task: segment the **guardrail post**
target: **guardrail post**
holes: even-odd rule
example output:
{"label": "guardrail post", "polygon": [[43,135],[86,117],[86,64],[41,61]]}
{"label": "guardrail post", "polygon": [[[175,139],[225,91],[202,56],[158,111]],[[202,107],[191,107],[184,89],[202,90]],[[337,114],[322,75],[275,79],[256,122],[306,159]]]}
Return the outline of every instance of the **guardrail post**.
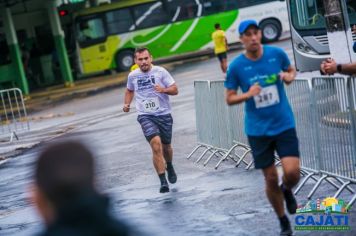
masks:
{"label": "guardrail post", "polygon": [[355,167],[356,163],[356,123],[355,125],[356,119],[356,110],[355,108],[353,92],[355,92],[352,88],[352,82],[353,82],[355,86],[355,78],[352,79],[353,78],[347,78],[347,87],[348,105],[349,103],[348,109],[350,117],[351,129],[352,150],[353,164]]}
{"label": "guardrail post", "polygon": [[312,80],[309,80],[308,83],[311,94],[312,100],[311,104],[312,108],[311,110],[312,112],[312,118],[313,128],[312,132],[315,137],[316,147],[316,157],[315,159],[317,163],[316,168],[317,166],[317,171],[319,171],[323,169],[323,165],[321,157],[321,150],[320,135],[319,128],[318,130],[319,124],[317,114],[317,110],[316,97],[314,89],[315,84],[315,80],[313,77]]}

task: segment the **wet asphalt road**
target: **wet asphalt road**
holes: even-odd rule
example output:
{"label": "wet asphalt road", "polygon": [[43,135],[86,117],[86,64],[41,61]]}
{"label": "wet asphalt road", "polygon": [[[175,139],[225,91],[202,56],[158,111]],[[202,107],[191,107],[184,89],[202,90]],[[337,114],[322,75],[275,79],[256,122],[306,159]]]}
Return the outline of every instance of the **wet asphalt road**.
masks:
{"label": "wet asphalt road", "polygon": [[[69,102],[32,115],[37,116],[49,114],[63,114],[73,111],[71,115],[36,121],[31,125],[39,130],[43,127],[47,127],[44,132],[62,130],[61,136],[55,139],[69,138],[84,140],[97,156],[97,180],[99,189],[112,197],[113,213],[119,217],[125,219],[131,224],[150,235],[190,235],[194,236],[205,235],[279,235],[278,221],[265,197],[263,178],[260,172],[255,170],[246,170],[242,167],[234,168],[232,161],[225,161],[218,170],[214,171],[215,159],[205,167],[200,164],[195,164],[196,156],[189,160],[185,159],[195,146],[196,140],[193,81],[197,79],[223,79],[216,58],[208,60],[188,63],[177,67],[172,72],[180,91],[179,96],[172,98],[174,123],[174,161],[179,181],[171,187],[171,193],[159,194],[159,181],[152,166],[150,149],[143,136],[134,112],[127,114],[121,113],[124,88],[113,90],[94,96]],[[45,144],[41,144],[0,165],[0,235],[32,235],[42,229],[42,224],[36,211],[28,200],[34,161]],[[348,232],[297,232],[296,235],[356,235],[356,229]],[[324,185],[314,196],[322,198],[333,195],[335,191],[328,185]],[[302,204],[306,201],[306,195],[313,185],[307,185],[297,197]],[[355,209],[350,211],[350,226],[356,228]],[[289,40],[276,44],[291,53]],[[42,134],[48,141],[44,143],[53,142],[53,139]],[[289,217],[294,222],[294,216]],[[42,136],[38,134],[34,139]],[[346,199],[351,196],[342,196]]]}

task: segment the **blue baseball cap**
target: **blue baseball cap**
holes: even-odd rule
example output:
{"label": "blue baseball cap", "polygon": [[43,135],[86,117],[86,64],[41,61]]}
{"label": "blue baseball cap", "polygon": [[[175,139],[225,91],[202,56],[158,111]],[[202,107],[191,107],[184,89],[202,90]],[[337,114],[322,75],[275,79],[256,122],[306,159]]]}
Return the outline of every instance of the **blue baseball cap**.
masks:
{"label": "blue baseball cap", "polygon": [[250,20],[245,20],[240,23],[238,30],[239,34],[241,35],[251,26],[256,26],[254,27],[259,28],[258,23],[254,20],[248,19]]}

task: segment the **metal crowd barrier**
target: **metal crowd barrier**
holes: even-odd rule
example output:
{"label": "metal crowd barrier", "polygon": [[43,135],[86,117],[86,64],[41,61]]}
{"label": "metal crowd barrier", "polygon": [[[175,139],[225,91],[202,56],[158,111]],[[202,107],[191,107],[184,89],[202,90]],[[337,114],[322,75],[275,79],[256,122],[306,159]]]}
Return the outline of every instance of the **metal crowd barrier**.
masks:
{"label": "metal crowd barrier", "polygon": [[2,138],[8,138],[11,143],[15,137],[18,141],[18,132],[30,130],[30,126],[29,121],[27,115],[23,97],[21,90],[17,88],[12,89],[0,90],[0,96],[1,100],[0,109],[1,107],[0,114],[0,133]]}
{"label": "metal crowd barrier", "polygon": [[315,181],[314,186],[308,195],[308,200],[312,197],[323,182],[327,182],[336,189],[334,197],[338,197],[345,189],[354,195],[349,203],[350,207],[356,200],[356,196],[355,192],[350,185],[356,183],[356,157],[355,100],[356,83],[355,78],[331,77],[319,77],[310,79],[299,79],[286,89],[292,107],[295,115],[297,130],[300,144],[302,167],[302,174],[304,177],[295,191],[296,195],[309,180]]}
{"label": "metal crowd barrier", "polygon": [[[312,197],[322,183],[327,182],[335,188],[334,197],[338,197],[345,189],[354,195],[349,203],[350,207],[356,200],[356,194],[351,185],[356,183],[356,87],[356,79],[339,77],[320,77],[316,78],[298,78],[289,86],[285,86],[287,95],[290,101],[295,117],[297,133],[299,138],[301,157],[301,174],[303,178],[295,191],[296,195],[310,181],[316,182],[308,195],[308,199]],[[244,164],[246,169],[250,169],[253,165],[250,149],[244,131],[244,105],[227,106],[225,101],[223,81],[194,81],[195,95],[197,138],[198,144],[188,156],[188,159],[198,153],[197,163],[205,158],[204,167],[214,157],[218,158],[215,170],[225,159],[233,160],[237,166]],[[279,164],[278,157],[275,165]]]}
{"label": "metal crowd barrier", "polygon": [[250,169],[253,165],[252,158],[248,156],[251,152],[251,149],[246,145],[247,139],[245,135],[243,126],[244,112],[243,106],[227,106],[224,97],[224,81],[221,80],[217,81],[194,81],[195,93],[196,123],[197,127],[197,139],[198,143],[194,150],[189,154],[187,158],[191,158],[194,154],[199,153],[196,163],[198,163],[205,158],[204,165],[205,167],[214,157],[218,158],[215,168],[216,170],[222,162],[228,159],[233,161],[238,166],[243,163],[246,167],[246,169]]}

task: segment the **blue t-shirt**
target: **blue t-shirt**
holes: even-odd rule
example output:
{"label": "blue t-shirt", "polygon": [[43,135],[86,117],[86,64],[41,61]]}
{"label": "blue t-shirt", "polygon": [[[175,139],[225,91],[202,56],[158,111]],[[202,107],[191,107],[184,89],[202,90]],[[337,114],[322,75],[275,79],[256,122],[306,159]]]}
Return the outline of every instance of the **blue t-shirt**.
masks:
{"label": "blue t-shirt", "polygon": [[253,84],[257,83],[263,88],[260,94],[247,100],[245,104],[245,131],[248,136],[270,136],[279,134],[288,129],[295,127],[294,117],[285,92],[283,82],[278,75],[281,71],[286,71],[291,64],[286,53],[279,48],[268,46],[263,46],[263,54],[261,58],[255,61],[249,59],[243,54],[233,60],[233,62],[228,66],[227,77],[225,83],[225,88],[236,91],[239,87],[245,94]]}

